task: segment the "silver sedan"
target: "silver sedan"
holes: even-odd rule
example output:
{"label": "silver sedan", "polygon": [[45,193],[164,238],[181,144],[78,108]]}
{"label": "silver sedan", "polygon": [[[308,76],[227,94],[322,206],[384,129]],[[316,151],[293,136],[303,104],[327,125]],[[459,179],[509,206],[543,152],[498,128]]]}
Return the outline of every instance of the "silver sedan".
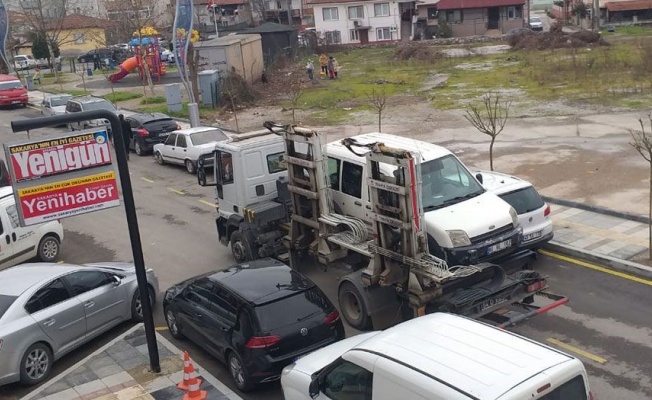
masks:
{"label": "silver sedan", "polygon": [[[0,385],[18,381],[24,384],[36,384],[44,380],[51,371],[53,361],[122,322],[131,319],[137,321],[142,321],[142,308],[133,264],[108,262],[104,263],[77,265],[46,263],[23,264],[0,271]],[[158,292],[158,280],[152,270],[147,269],[150,300],[154,303]]]}

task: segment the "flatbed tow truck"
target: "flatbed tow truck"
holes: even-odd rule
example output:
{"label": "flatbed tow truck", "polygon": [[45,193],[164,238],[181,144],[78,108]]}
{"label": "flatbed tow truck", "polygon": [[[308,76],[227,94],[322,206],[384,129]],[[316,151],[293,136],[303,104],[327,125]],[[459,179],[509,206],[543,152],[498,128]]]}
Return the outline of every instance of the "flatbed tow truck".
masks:
{"label": "flatbed tow truck", "polygon": [[[365,156],[370,203],[364,219],[337,213],[331,190],[325,146],[319,133],[308,128],[265,122],[266,131],[257,131],[217,144],[213,153],[199,159],[198,181],[201,186],[215,186],[219,208],[216,224],[220,242],[231,245],[234,257],[240,261],[268,256],[278,258],[298,270],[319,263],[328,272],[328,267],[337,265],[351,271],[338,282],[338,301],[341,315],[355,329],[381,329],[406,319],[432,312],[445,311],[484,320],[505,327],[564,304],[569,300],[565,297],[549,293],[545,275],[523,267],[533,254],[518,252],[506,260],[512,265],[520,260],[521,266],[510,272],[494,262],[479,262],[468,265],[450,265],[429,250],[430,235],[426,232],[422,205],[421,158],[419,153],[391,147],[380,142],[360,143],[354,138],[343,139],[341,143],[356,156]],[[256,169],[257,160],[267,159],[269,171],[279,173],[274,191],[239,169]],[[253,142],[256,148],[268,148],[281,137],[285,151],[279,156],[258,151],[237,153]],[[269,198],[253,202],[248,198],[253,190],[259,198],[269,192]],[[208,181],[204,165],[212,165],[214,180]],[[231,209],[222,209],[224,201]]]}

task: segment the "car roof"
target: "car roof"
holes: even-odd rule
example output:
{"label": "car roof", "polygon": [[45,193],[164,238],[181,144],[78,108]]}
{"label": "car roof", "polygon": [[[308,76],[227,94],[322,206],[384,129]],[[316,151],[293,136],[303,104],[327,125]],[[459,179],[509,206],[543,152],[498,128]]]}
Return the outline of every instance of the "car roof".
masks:
{"label": "car roof", "polygon": [[495,399],[520,383],[540,372],[559,364],[572,360],[572,357],[549,347],[507,331],[464,317],[443,313],[435,313],[409,320],[379,333],[355,346],[352,351],[360,350],[373,353],[410,367],[427,375],[433,376],[450,387],[477,398],[488,399]]}
{"label": "car roof", "polygon": [[139,113],[133,114],[127,117],[135,120],[141,123],[147,122],[152,120],[165,119],[171,119],[173,118],[163,113],[159,113],[155,112],[153,113]]}
{"label": "car roof", "polygon": [[0,281],[2,284],[0,287],[0,294],[14,296],[18,296],[31,287],[48,281],[64,274],[78,270],[81,266],[69,264],[45,263],[29,263],[11,267],[0,271]]}
{"label": "car roof", "polygon": [[[452,154],[448,149],[434,144],[400,136],[381,133],[368,133],[351,137],[357,141],[364,144],[369,144],[377,142],[383,143],[387,146],[420,154],[423,162],[443,157]],[[337,156],[349,159],[357,159],[360,163],[365,163],[365,157],[356,155],[351,152],[339,141],[328,143],[327,151],[329,156]],[[353,147],[356,152],[366,153],[363,148]]]}
{"label": "car roof", "polygon": [[314,283],[293,270],[288,266],[277,260],[267,258],[248,262],[209,274],[208,278],[223,285],[247,302],[258,305],[270,302],[285,297],[314,286]]}
{"label": "car roof", "polygon": [[11,75],[4,74],[0,74],[0,82],[11,81],[18,81],[20,80],[16,77]]}
{"label": "car roof", "polygon": [[3,186],[5,187],[0,187],[0,201],[4,201],[5,199],[11,197],[13,200],[13,187],[11,186]]}
{"label": "car roof", "polygon": [[483,179],[482,184],[486,189],[498,195],[534,186],[531,183],[520,178],[506,174],[493,171],[476,171],[474,175],[480,173]]}

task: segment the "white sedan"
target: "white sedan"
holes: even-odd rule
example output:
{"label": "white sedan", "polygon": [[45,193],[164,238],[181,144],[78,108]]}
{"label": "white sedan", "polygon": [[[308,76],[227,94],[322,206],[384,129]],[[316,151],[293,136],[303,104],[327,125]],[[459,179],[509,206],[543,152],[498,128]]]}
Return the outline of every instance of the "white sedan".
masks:
{"label": "white sedan", "polygon": [[523,228],[523,238],[521,246],[525,248],[538,248],[552,239],[554,234],[553,229],[552,222],[550,218],[551,208],[541,197],[531,183],[516,177],[492,171],[478,171],[475,176],[483,185],[488,190],[494,193],[513,207],[516,211],[518,215],[518,219]]}
{"label": "white sedan", "polygon": [[217,142],[223,141],[229,138],[221,129],[213,127],[195,127],[193,128],[183,129],[174,131],[169,135],[164,143],[156,144],[153,148],[154,157],[158,163],[162,165],[166,163],[176,164],[185,166],[187,171],[193,175],[196,171],[197,161],[201,155],[211,153],[214,149]]}

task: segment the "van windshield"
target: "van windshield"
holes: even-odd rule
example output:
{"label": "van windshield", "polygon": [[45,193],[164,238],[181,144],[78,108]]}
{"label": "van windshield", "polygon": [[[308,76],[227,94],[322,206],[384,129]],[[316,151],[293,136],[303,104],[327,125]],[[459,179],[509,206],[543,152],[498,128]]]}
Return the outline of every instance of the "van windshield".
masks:
{"label": "van windshield", "polygon": [[540,398],[540,400],[587,400],[587,393],[583,377],[579,375],[554,389],[551,393],[549,393]]}
{"label": "van windshield", "polygon": [[420,165],[422,182],[422,203],[424,211],[428,211],[458,203],[477,196],[484,193],[484,189],[458,159],[453,155],[449,155],[438,159],[428,161]]}
{"label": "van windshield", "polygon": [[16,80],[17,81],[0,82],[0,91],[4,91],[18,89],[24,88],[20,81]]}

